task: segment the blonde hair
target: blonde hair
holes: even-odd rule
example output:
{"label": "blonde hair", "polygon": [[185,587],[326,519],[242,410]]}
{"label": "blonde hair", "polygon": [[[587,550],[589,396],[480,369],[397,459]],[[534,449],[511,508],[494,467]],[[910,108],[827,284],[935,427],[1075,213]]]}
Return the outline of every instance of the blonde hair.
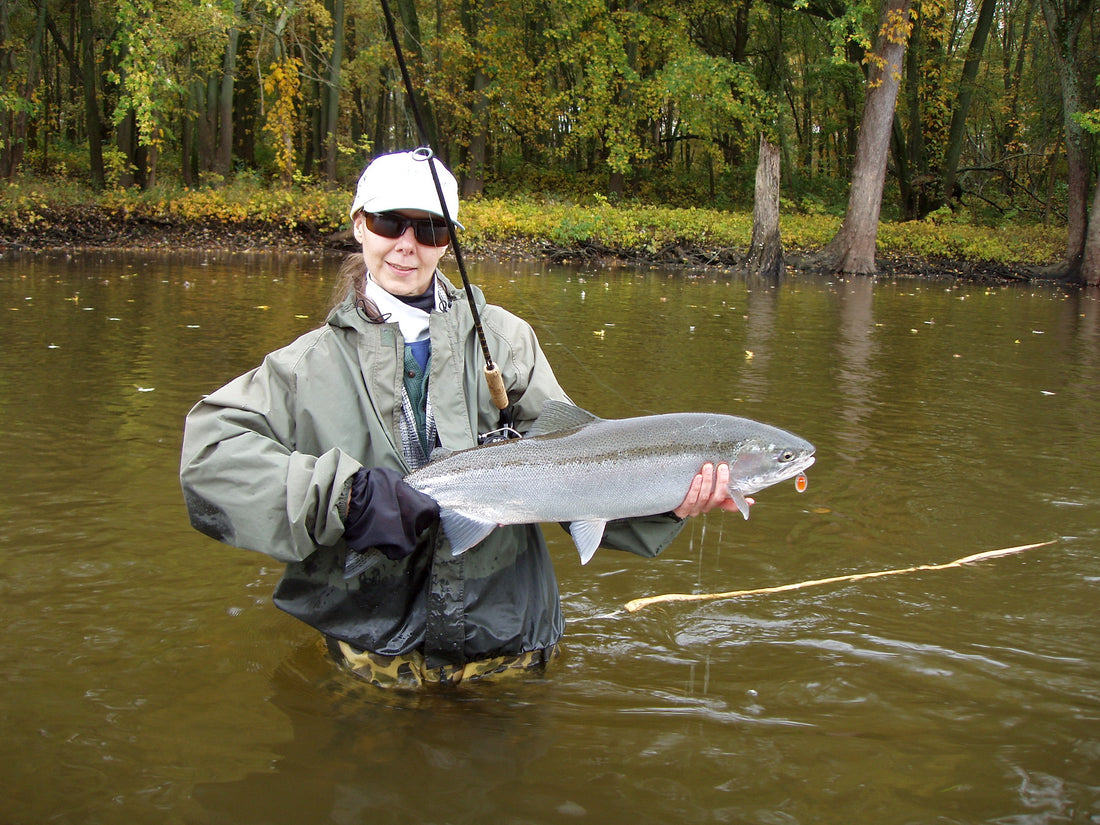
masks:
{"label": "blonde hair", "polygon": [[352,253],[345,257],[338,271],[337,280],[331,295],[332,309],[342,304],[348,296],[349,292],[354,292],[356,298],[362,295],[365,283],[367,268],[364,256],[360,253]]}
{"label": "blonde hair", "polygon": [[332,309],[342,305],[351,293],[354,305],[370,323],[382,323],[382,314],[372,300],[364,297],[367,266],[362,253],[352,253],[347,256],[341,264],[331,298]]}

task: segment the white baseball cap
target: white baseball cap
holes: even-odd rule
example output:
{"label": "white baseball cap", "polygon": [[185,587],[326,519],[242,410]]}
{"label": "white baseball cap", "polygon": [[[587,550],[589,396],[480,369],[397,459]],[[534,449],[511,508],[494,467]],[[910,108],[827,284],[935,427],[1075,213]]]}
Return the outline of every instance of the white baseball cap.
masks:
{"label": "white baseball cap", "polygon": [[378,156],[366,168],[359,179],[350,213],[352,219],[359,210],[370,212],[383,212],[397,210],[419,210],[443,217],[443,211],[428,163],[429,159],[435,164],[448,214],[458,228],[464,228],[457,220],[459,205],[457,180],[440,160],[433,157],[430,148],[422,148],[409,152],[399,152]]}

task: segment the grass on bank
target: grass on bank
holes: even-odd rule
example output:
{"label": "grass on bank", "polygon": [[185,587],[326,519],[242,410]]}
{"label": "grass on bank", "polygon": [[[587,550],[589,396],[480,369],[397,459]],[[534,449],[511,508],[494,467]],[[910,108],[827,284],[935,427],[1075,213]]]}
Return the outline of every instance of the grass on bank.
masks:
{"label": "grass on bank", "polygon": [[[314,186],[281,188],[243,179],[218,188],[157,187],[147,191],[115,189],[97,193],[70,182],[14,181],[0,188],[0,222],[10,230],[31,235],[73,214],[95,214],[113,219],[141,219],[173,226],[218,225],[244,229],[262,227],[321,238],[347,228],[348,192]],[[592,246],[649,258],[676,247],[716,251],[746,249],[751,238],[752,214],[696,207],[682,208],[634,204],[613,205],[598,197],[588,204],[543,198],[515,197],[503,199],[473,199],[463,202],[460,216],[464,249],[473,253],[496,245],[548,243],[560,248]],[[993,227],[969,222],[969,215],[942,210],[922,221],[880,223],[877,247],[882,254],[1036,266],[1057,260],[1064,250],[1066,229],[1032,224],[1009,224]],[[806,213],[785,207],[781,212],[781,235],[786,250],[807,252],[822,248],[833,236],[841,221],[836,215]]]}

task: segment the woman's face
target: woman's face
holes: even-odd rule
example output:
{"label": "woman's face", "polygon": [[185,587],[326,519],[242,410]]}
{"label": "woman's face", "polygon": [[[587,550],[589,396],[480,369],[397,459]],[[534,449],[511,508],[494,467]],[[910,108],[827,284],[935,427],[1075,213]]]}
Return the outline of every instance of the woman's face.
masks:
{"label": "woman's face", "polygon": [[[446,246],[436,247],[419,243],[414,236],[414,229],[410,225],[398,238],[387,238],[368,230],[364,213],[360,212],[355,215],[353,228],[356,239],[361,243],[363,255],[372,278],[384,289],[393,295],[408,296],[422,295],[429,287],[439,261],[446,250]],[[399,214],[412,218],[429,217],[428,213],[415,210],[401,210]]]}

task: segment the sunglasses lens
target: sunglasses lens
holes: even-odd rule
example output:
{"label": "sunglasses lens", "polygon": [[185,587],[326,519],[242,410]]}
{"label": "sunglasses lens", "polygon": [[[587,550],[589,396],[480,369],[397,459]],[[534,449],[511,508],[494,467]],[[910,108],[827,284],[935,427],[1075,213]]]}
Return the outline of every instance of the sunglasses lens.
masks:
{"label": "sunglasses lens", "polygon": [[430,219],[422,219],[414,222],[416,239],[421,244],[438,247],[447,245],[449,241],[449,233],[445,223],[438,223]]}
{"label": "sunglasses lens", "polygon": [[385,238],[397,238],[403,233],[409,224],[408,220],[401,216],[391,213],[366,213],[366,220],[367,228],[372,232]]}
{"label": "sunglasses lens", "polygon": [[397,213],[383,212],[379,213],[365,213],[367,228],[375,234],[391,239],[400,237],[410,225],[414,228],[414,236],[419,243],[430,246],[446,246],[449,242],[449,233],[445,223],[434,221],[430,218],[418,219],[409,218]]}

